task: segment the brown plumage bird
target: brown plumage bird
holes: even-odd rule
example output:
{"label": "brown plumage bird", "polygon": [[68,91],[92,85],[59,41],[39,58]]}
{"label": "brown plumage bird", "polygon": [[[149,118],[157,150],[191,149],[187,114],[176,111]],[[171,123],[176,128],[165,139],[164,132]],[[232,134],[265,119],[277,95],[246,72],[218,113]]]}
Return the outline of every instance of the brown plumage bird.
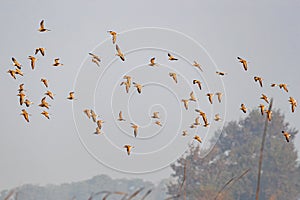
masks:
{"label": "brown plumage bird", "polygon": [[203,71],[200,64],[198,62],[194,61],[193,66],[196,67],[203,72]]}
{"label": "brown plumage bird", "polygon": [[271,110],[269,111],[270,110],[265,110],[265,113],[266,111],[268,121],[271,121],[272,117],[272,111]]}
{"label": "brown plumage bird", "polygon": [[225,72],[216,71],[216,75],[217,74],[221,76],[227,75],[227,73]]}
{"label": "brown plumage bird", "polygon": [[126,150],[128,155],[130,155],[132,148],[134,148],[134,146],[128,145],[124,145],[124,147]]}
{"label": "brown plumage bird", "polygon": [[21,69],[22,65],[13,57],[12,56],[13,66],[14,66],[18,68],[19,69]]}
{"label": "brown plumage bird", "polygon": [[46,87],[48,88],[48,80],[43,78],[41,78],[41,81],[45,86]]}
{"label": "brown plumage bird", "polygon": [[247,71],[248,68],[247,61],[239,57],[236,58],[238,59],[240,63],[242,63],[245,71]]}
{"label": "brown plumage bird", "polygon": [[38,61],[36,60],[38,59],[33,56],[28,56],[28,58],[31,62],[31,66],[32,70],[34,70],[36,61]]}
{"label": "brown plumage bird", "polygon": [[221,103],[221,99],[223,94],[224,93],[218,92],[216,94],[218,98],[219,103]]}
{"label": "brown plumage bird", "polygon": [[201,125],[200,122],[199,118],[200,120],[200,116],[198,116],[195,118],[195,122],[192,124],[196,126]]}
{"label": "brown plumage bird", "polygon": [[64,64],[60,63],[59,59],[60,60],[59,58],[55,58],[54,61],[53,67],[54,66],[58,67],[59,66],[64,66],[62,65]]}
{"label": "brown plumage bird", "polygon": [[284,89],[287,93],[288,91],[287,84],[283,83],[282,83],[278,85],[280,89]]}
{"label": "brown plumage bird", "polygon": [[20,115],[23,115],[24,119],[28,122],[29,122],[29,116],[28,112],[24,109],[22,109],[22,111]]}
{"label": "brown plumage bird", "polygon": [[188,134],[187,130],[183,130],[182,132],[182,136],[184,136],[188,135]]}
{"label": "brown plumage bird", "polygon": [[262,80],[264,80],[260,77],[256,76],[254,76],[254,80],[255,82],[259,81],[260,86],[263,87],[263,83]]}
{"label": "brown plumage bird", "polygon": [[289,97],[289,101],[291,105],[291,109],[293,113],[294,112],[296,107],[297,107],[297,102],[293,97]]}
{"label": "brown plumage bird", "polygon": [[39,51],[43,57],[45,55],[45,51],[46,49],[42,47],[38,47],[40,48],[36,48],[35,51],[35,55],[38,54]]}
{"label": "brown plumage bird", "polygon": [[161,122],[157,120],[156,122],[155,120],[155,124],[159,126],[162,126]]}
{"label": "brown plumage bird", "polygon": [[89,53],[90,56],[92,56],[92,62],[94,62],[97,66],[101,66],[100,65],[101,60],[99,56],[92,53]]}
{"label": "brown plumage bird", "polygon": [[260,103],[259,107],[262,115],[264,115],[265,109],[265,105],[261,104]]}
{"label": "brown plumage bird", "polygon": [[207,93],[206,96],[208,96],[209,101],[212,105],[213,104],[212,97],[213,97],[213,93]]}
{"label": "brown plumage bird", "polygon": [[70,100],[75,100],[75,96],[73,91],[71,92],[69,92],[69,96],[66,98]]}
{"label": "brown plumage bird", "polygon": [[17,75],[23,76],[23,73],[20,69],[16,68],[15,70],[15,74],[19,74]]}
{"label": "brown plumage bird", "polygon": [[127,75],[124,75],[123,78],[127,80],[126,81],[129,85],[130,88],[131,84],[132,77]]}
{"label": "brown plumage bird", "polygon": [[138,131],[139,126],[133,123],[130,124],[133,126],[131,126],[134,130],[134,136],[137,137]]}
{"label": "brown plumage bird", "polygon": [[21,92],[18,94],[16,95],[19,96],[19,101],[20,105],[23,105],[26,95],[22,92]]}
{"label": "brown plumage bird", "polygon": [[54,98],[54,94],[50,91],[49,90],[45,93],[44,94],[48,96],[53,100]]}
{"label": "brown plumage bird", "polygon": [[19,87],[18,92],[20,93],[24,91],[25,91],[24,88],[24,83],[20,84]]}
{"label": "brown plumage bird", "polygon": [[287,133],[289,132],[283,131],[282,132],[282,133],[284,136],[287,142],[291,141],[290,140],[291,134]]}
{"label": "brown plumage bird", "polygon": [[51,115],[46,111],[42,111],[44,112],[40,113],[48,119],[50,119],[49,115]]}
{"label": "brown plumage bird", "polygon": [[194,139],[200,143],[202,143],[202,141],[200,137],[201,136],[196,135],[192,138]]}
{"label": "brown plumage bird", "polygon": [[97,120],[98,115],[91,109],[90,111],[91,115],[92,118],[95,123]]}
{"label": "brown plumage bird", "polygon": [[200,90],[202,89],[201,85],[202,83],[198,80],[193,80],[193,84],[197,84]]}
{"label": "brown plumage bird", "polygon": [[124,55],[118,45],[116,45],[116,49],[117,53],[116,56],[119,56],[122,61],[125,61],[125,59]]}
{"label": "brown plumage bird", "polygon": [[247,109],[245,105],[243,104],[241,104],[240,110],[242,110],[245,114],[247,111]]}
{"label": "brown plumage bird", "polygon": [[178,84],[177,78],[177,74],[173,72],[171,72],[170,71],[169,76],[172,77],[176,84],[177,82]]}
{"label": "brown plumage bird", "polygon": [[114,45],[116,42],[117,37],[117,33],[114,31],[108,31],[106,32],[110,33],[111,37],[112,35],[112,41]]}
{"label": "brown plumage bird", "polygon": [[121,82],[120,86],[125,85],[126,93],[128,93],[130,88],[130,83],[126,81],[127,82],[124,81],[122,82]]}
{"label": "brown plumage bird", "polygon": [[169,53],[168,54],[168,60],[172,61],[179,60],[173,56]]}
{"label": "brown plumage bird", "polygon": [[28,107],[32,104],[34,103],[32,102],[28,99],[25,99],[24,104],[25,102],[26,107]]}
{"label": "brown plumage bird", "polygon": [[197,100],[195,96],[194,97],[194,93],[193,90],[190,94],[190,99],[188,100],[192,101],[196,101]]}
{"label": "brown plumage bird", "polygon": [[125,121],[125,120],[122,115],[122,111],[120,111],[119,114],[118,121]]}
{"label": "brown plumage bird", "polygon": [[46,97],[43,97],[41,101],[41,104],[38,105],[41,107],[46,107],[48,110],[50,106],[48,103],[47,101],[46,103]]}
{"label": "brown plumage bird", "polygon": [[91,117],[91,111],[88,109],[87,109],[83,110],[83,111],[90,120]]}
{"label": "brown plumage bird", "polygon": [[279,85],[274,83],[273,83],[272,82],[271,87],[275,87]]}
{"label": "brown plumage bird", "polygon": [[220,121],[221,119],[219,114],[215,114],[214,120],[216,121]]}
{"label": "brown plumage bird", "polygon": [[40,26],[38,30],[39,32],[43,32],[52,31],[50,30],[45,28],[44,24],[44,20],[43,19],[40,23]]}
{"label": "brown plumage bird", "polygon": [[99,120],[96,121],[97,125],[99,128],[99,129],[103,129],[102,128],[103,123],[106,123],[104,121],[99,119]]}
{"label": "brown plumage bird", "polygon": [[8,70],[7,73],[9,73],[15,80],[16,78],[16,77],[15,74],[16,76],[16,71],[14,70]]}
{"label": "brown plumage bird", "polygon": [[143,86],[142,85],[135,82],[133,82],[135,88],[136,86],[138,93],[141,93],[142,91]]}
{"label": "brown plumage bird", "polygon": [[267,103],[269,103],[268,97],[264,94],[261,94],[263,95],[259,98],[265,101]]}
{"label": "brown plumage bird", "polygon": [[101,129],[97,126],[95,130],[94,134],[98,135],[102,134]]}
{"label": "brown plumage bird", "polygon": [[188,110],[188,104],[189,100],[183,99],[181,100],[184,104],[185,109]]}
{"label": "brown plumage bird", "polygon": [[150,117],[153,118],[160,119],[159,114],[159,112],[153,112],[153,115]]}
{"label": "brown plumage bird", "polygon": [[155,57],[152,57],[150,60],[149,66],[157,66],[157,63],[155,63]]}
{"label": "brown plumage bird", "polygon": [[201,115],[204,122],[204,126],[206,127],[210,124],[209,123],[207,119],[206,113],[198,109],[196,109],[194,110],[200,114],[200,117]]}

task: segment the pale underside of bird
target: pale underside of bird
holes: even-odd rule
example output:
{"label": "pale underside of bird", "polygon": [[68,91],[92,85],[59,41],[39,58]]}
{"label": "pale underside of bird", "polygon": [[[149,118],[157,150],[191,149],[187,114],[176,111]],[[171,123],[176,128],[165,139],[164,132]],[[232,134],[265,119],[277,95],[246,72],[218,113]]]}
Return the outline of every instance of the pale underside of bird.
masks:
{"label": "pale underside of bird", "polygon": [[197,84],[200,90],[202,89],[201,83],[202,84],[199,80],[193,80],[193,84]]}
{"label": "pale underside of bird", "polygon": [[213,104],[212,96],[213,98],[213,93],[207,93],[206,96],[208,96],[208,97],[210,104]]}
{"label": "pale underside of bird", "polygon": [[100,63],[97,59],[93,58],[92,59],[93,64],[94,63],[99,67],[100,67]]}
{"label": "pale underside of bird", "polygon": [[133,82],[135,88],[136,86],[138,93],[141,93],[142,91],[143,86],[142,85],[135,82]]}
{"label": "pale underside of bird", "polygon": [[199,142],[200,143],[202,143],[202,138],[201,140],[200,136],[196,135],[192,138],[195,140]]}
{"label": "pale underside of bird", "polygon": [[287,133],[289,132],[283,131],[282,132],[282,133],[288,143],[290,140],[291,134]]}
{"label": "pale underside of bird", "polygon": [[173,72],[170,72],[169,75],[175,82],[176,83],[178,83],[177,78],[177,74]]}
{"label": "pale underside of bird", "polygon": [[218,102],[221,103],[221,98],[222,100],[223,93],[219,92],[216,93],[216,94],[218,98]]}
{"label": "pale underside of bird", "polygon": [[29,116],[28,112],[24,109],[22,109],[21,116],[22,114],[24,118],[28,123],[29,121]]}
{"label": "pale underside of bird", "polygon": [[124,147],[126,150],[128,155],[130,155],[132,148],[135,148],[133,146],[129,145],[124,145]]}
{"label": "pale underside of bird", "polygon": [[64,66],[62,65],[64,64],[60,63],[60,59],[59,58],[55,58],[54,61],[53,67],[54,66],[58,67],[59,66]]}
{"label": "pale underside of bird", "polygon": [[12,56],[13,66],[14,66],[18,68],[19,69],[21,69],[22,65],[13,57]]}
{"label": "pale underside of bird", "polygon": [[133,126],[131,126],[134,130],[134,137],[137,137],[138,131],[139,126],[133,123],[130,124]]}
{"label": "pale underside of bird", "polygon": [[246,60],[239,57],[236,58],[238,59],[240,63],[242,63],[243,66],[245,71],[247,71],[248,67],[247,61]]}
{"label": "pale underside of bird", "polygon": [[116,42],[117,37],[117,33],[114,31],[108,31],[106,32],[110,33],[111,37],[112,35],[112,41],[114,45]]}
{"label": "pale underside of bird", "polygon": [[38,47],[40,48],[36,48],[35,51],[35,55],[39,53],[37,52],[40,52],[42,56],[45,56],[45,51],[46,49],[42,47]]}
{"label": "pale underside of bird", "polygon": [[169,53],[168,54],[168,60],[173,61],[179,60],[173,56]]}
{"label": "pale underside of bird", "polygon": [[49,105],[47,101],[46,103],[46,97],[43,97],[41,101],[41,104],[39,104],[40,107],[44,107],[48,109],[49,109],[50,105]]}
{"label": "pale underside of bird", "polygon": [[184,105],[185,109],[188,110],[188,104],[189,100],[185,99],[180,100],[184,103]]}
{"label": "pale underside of bird", "polygon": [[262,81],[263,79],[261,77],[255,76],[254,79],[255,82],[259,81],[260,86],[263,87],[263,82]]}
{"label": "pale underside of bird", "polygon": [[194,61],[193,66],[197,68],[201,71],[203,72],[203,71],[200,64],[196,61]]}
{"label": "pale underside of bird", "polygon": [[157,66],[157,63],[155,63],[155,57],[152,57],[150,60],[149,66]]}
{"label": "pale underside of bird", "polygon": [[245,105],[243,104],[241,104],[240,110],[242,110],[245,114],[247,111],[247,109]]}
{"label": "pale underside of bird", "polygon": [[38,30],[40,32],[46,32],[51,30],[45,28],[44,24],[44,20],[43,19],[40,23],[40,26]]}
{"label": "pale underside of bird", "polygon": [[117,53],[116,56],[119,56],[122,61],[125,61],[125,59],[124,55],[118,45],[116,45],[116,49]]}
{"label": "pale underside of bird", "polygon": [[45,85],[46,88],[48,88],[48,80],[43,78],[41,78],[41,82]]}
{"label": "pale underside of bird", "polygon": [[120,111],[118,117],[119,115],[118,120],[119,121],[125,121],[124,117],[123,119],[122,111]]}
{"label": "pale underside of bird", "polygon": [[38,61],[36,60],[38,59],[33,56],[28,56],[28,60],[29,58],[31,62],[31,66],[32,70],[34,70],[36,61]]}
{"label": "pale underside of bird", "polygon": [[159,119],[160,117],[159,116],[159,112],[153,112],[153,115],[150,117],[153,118]]}

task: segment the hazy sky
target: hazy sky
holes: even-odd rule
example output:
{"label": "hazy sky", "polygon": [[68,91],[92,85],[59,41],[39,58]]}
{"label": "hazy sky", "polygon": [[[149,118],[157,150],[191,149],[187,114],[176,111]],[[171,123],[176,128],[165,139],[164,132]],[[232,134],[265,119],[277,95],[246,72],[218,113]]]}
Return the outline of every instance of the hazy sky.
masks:
{"label": "hazy sky", "polygon": [[[196,132],[204,138],[204,146],[210,147],[207,141],[216,129],[222,128],[223,122],[240,119],[244,115],[238,108],[242,102],[251,110],[263,102],[259,98],[262,93],[274,98],[274,108],[282,110],[291,126],[300,129],[298,122],[300,115],[298,110],[292,114],[288,102],[289,95],[300,101],[299,88],[300,82],[297,58],[300,51],[299,1],[188,1],[157,1],[145,2],[137,1],[103,2],[94,0],[73,2],[51,1],[29,1],[10,1],[2,4],[0,8],[1,35],[0,62],[1,66],[0,87],[4,94],[1,101],[2,127],[0,142],[1,149],[0,190],[28,183],[41,184],[70,182],[87,179],[98,174],[107,174],[113,177],[142,178],[153,181],[169,177],[171,170],[167,168],[156,170],[168,165],[182,154]],[[209,120],[218,112],[224,120],[219,123],[212,122],[210,129],[200,128],[194,131],[188,128],[197,114],[192,111],[197,107],[208,113]],[[39,116],[42,109],[37,106],[46,89],[40,82],[41,77],[49,78],[49,89],[55,93],[55,101],[50,100],[51,121]],[[27,124],[20,114],[22,107],[18,106],[17,90],[20,83],[25,83],[26,95],[35,103],[29,110],[31,123]],[[96,136],[92,134],[96,126],[82,114],[83,108],[93,108],[105,122],[103,129],[104,135]],[[132,88],[129,94],[125,94],[125,88],[119,86],[125,73],[134,77],[134,81],[145,84],[141,96]],[[117,42],[125,53],[126,60],[123,64],[115,55],[115,48],[111,41],[108,30],[120,32]],[[23,65],[24,76],[13,80],[6,71],[13,68],[11,62],[12,55]],[[38,56],[36,68],[33,72],[27,57],[33,54],[36,47],[46,47],[46,57]],[[184,110],[181,99],[188,98],[192,89],[199,99],[199,104],[191,103],[189,112]],[[209,104],[205,93],[224,91],[224,101],[219,105],[214,97],[213,107]],[[155,110],[160,112],[163,128],[155,126],[149,116]],[[100,68],[90,61],[87,53],[92,51],[99,55],[102,59]],[[133,138],[129,122],[137,123],[142,126],[138,138]],[[273,83],[288,83],[289,93],[268,86]],[[52,30],[46,34],[37,32],[40,20],[45,19],[45,26]],[[238,56],[245,58],[249,61],[249,69],[246,73],[236,58]],[[128,157],[122,147],[126,142],[134,145],[133,155]],[[203,92],[190,83],[194,78],[205,81]],[[149,59],[155,55],[160,66],[156,69],[147,66]],[[199,61],[203,66],[204,72],[199,72],[189,64],[194,60]],[[252,79],[256,75],[264,78],[264,88],[260,88]],[[77,99],[74,104],[66,99],[68,92],[74,90]],[[64,66],[59,68],[51,67],[53,59],[59,57]],[[179,62],[169,62],[166,55],[170,51],[179,58]],[[127,121],[119,123],[114,120],[121,109]],[[178,72],[178,85],[168,76],[169,72]],[[216,70],[227,72],[227,76],[221,78],[214,74]],[[189,136],[184,140],[180,135],[185,128],[190,132]],[[299,151],[300,137],[297,136],[295,143]],[[140,173],[128,174],[123,171]]]}

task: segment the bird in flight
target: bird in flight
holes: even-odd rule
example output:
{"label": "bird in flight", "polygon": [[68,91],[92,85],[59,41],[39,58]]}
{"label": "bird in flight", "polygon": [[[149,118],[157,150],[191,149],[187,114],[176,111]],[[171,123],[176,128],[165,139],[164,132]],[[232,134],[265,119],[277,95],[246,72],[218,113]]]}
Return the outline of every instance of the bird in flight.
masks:
{"label": "bird in flight", "polygon": [[168,60],[172,61],[179,60],[173,56],[169,53],[168,54],[168,58],[169,56]]}
{"label": "bird in flight", "polygon": [[268,97],[264,94],[261,94],[263,95],[259,98],[265,101],[267,103],[269,103]]}
{"label": "bird in flight", "polygon": [[41,82],[45,85],[46,88],[48,88],[48,80],[43,78],[41,78]]}
{"label": "bird in flight", "polygon": [[95,130],[94,134],[99,135],[102,133],[100,128],[97,126]]}
{"label": "bird in flight", "polygon": [[177,74],[173,72],[171,72],[170,71],[169,76],[172,77],[176,84],[178,82],[177,79]]}
{"label": "bird in flight", "polygon": [[110,33],[111,37],[112,35],[112,41],[114,45],[116,42],[117,37],[117,33],[114,31],[108,31],[106,32]]}
{"label": "bird in flight", "polygon": [[204,122],[204,126],[207,127],[209,124],[207,118],[206,113],[198,109],[196,109],[194,110],[200,114],[200,117],[201,115]]}
{"label": "bird in flight", "polygon": [[188,134],[187,130],[183,130],[182,132],[182,136],[184,136],[188,135]]}
{"label": "bird in flight", "polygon": [[119,115],[118,121],[125,121],[125,120],[122,115],[122,110],[121,112],[120,110]]}
{"label": "bird in flight", "polygon": [[69,92],[69,96],[66,98],[70,100],[75,100],[74,92],[72,91],[73,92]]}
{"label": "bird in flight", "polygon": [[153,112],[153,115],[150,117],[153,118],[160,119],[159,114],[158,116],[159,112]]}
{"label": "bird in flight", "polygon": [[97,120],[97,114],[92,110],[90,110],[91,116],[94,122],[98,121]]}
{"label": "bird in flight", "polygon": [[47,119],[50,119],[49,114],[47,111],[44,111],[40,114],[44,115]]}
{"label": "bird in flight", "polygon": [[260,86],[263,87],[262,78],[257,76],[254,76],[254,80],[255,82],[259,81]]}
{"label": "bird in flight", "polygon": [[129,145],[124,145],[124,147],[126,150],[128,155],[130,155],[132,148],[135,148],[133,146]]}
{"label": "bird in flight", "polygon": [[16,71],[14,70],[8,70],[7,73],[9,73],[15,80],[16,78],[16,77],[15,74],[16,76]]}
{"label": "bird in flight", "polygon": [[200,64],[196,61],[194,61],[193,66],[198,68],[199,70],[203,72],[203,71]]}
{"label": "bird in flight", "polygon": [[90,56],[92,56],[92,62],[94,62],[97,66],[101,66],[100,65],[101,60],[99,56],[92,53],[89,53]]}
{"label": "bird in flight", "polygon": [[49,90],[45,93],[44,94],[48,96],[53,100],[54,98],[54,94],[50,91]]}
{"label": "bird in flight", "polygon": [[35,51],[35,56],[39,51],[43,57],[45,55],[45,51],[46,49],[42,47],[38,47],[40,48],[36,48]]}
{"label": "bird in flight", "polygon": [[131,126],[134,130],[134,136],[137,137],[138,130],[139,126],[133,123],[130,124],[133,126]]}
{"label": "bird in flight", "polygon": [[127,83],[128,82],[130,88],[131,84],[132,77],[127,75],[124,75],[123,78],[126,79]]}
{"label": "bird in flight", "polygon": [[124,55],[121,51],[118,45],[116,45],[116,49],[117,53],[116,56],[119,56],[122,61],[125,61],[125,59]]}
{"label": "bird in flight", "polygon": [[297,102],[293,97],[289,97],[289,101],[291,105],[291,109],[293,113],[294,112],[296,107],[297,107]]}
{"label": "bird in flight", "polygon": [[50,106],[48,103],[47,101],[46,103],[46,97],[43,97],[41,101],[41,104],[38,105],[41,107],[46,107],[48,110]]}
{"label": "bird in flight", "polygon": [[202,83],[198,80],[193,80],[193,84],[197,84],[200,90],[202,89],[201,85]]}
{"label": "bird in flight", "polygon": [[291,136],[288,132],[284,131],[282,131],[282,133],[284,136],[287,142],[289,142]]}
{"label": "bird in flight", "polygon": [[23,76],[23,73],[20,69],[16,68],[15,70],[15,74],[19,74],[17,75]]}
{"label": "bird in flight", "polygon": [[221,119],[219,114],[215,114],[214,120],[216,121],[220,121]]}
{"label": "bird in flight", "polygon": [[24,109],[22,109],[22,111],[20,115],[23,115],[24,119],[28,122],[29,122],[29,116],[28,112]]}
{"label": "bird in flight", "polygon": [[208,96],[209,101],[212,105],[213,104],[212,97],[213,97],[213,93],[207,93],[206,96]]}
{"label": "bird in flight", "polygon": [[60,60],[59,58],[55,58],[54,61],[53,67],[54,66],[58,67],[59,66],[64,66],[62,65],[64,64],[60,63],[59,59]]}
{"label": "bird in flight", "polygon": [[196,126],[201,125],[200,122],[199,118],[200,120],[200,116],[198,116],[195,118],[195,122],[192,124]]}
{"label": "bird in flight", "polygon": [[201,136],[196,135],[192,138],[201,143],[202,143],[202,141],[200,137]]}
{"label": "bird in flight", "polygon": [[183,99],[181,100],[184,104],[185,109],[188,110],[188,104],[189,100]]}
{"label": "bird in flight", "polygon": [[28,99],[25,99],[24,104],[25,102],[26,107],[28,107],[32,104],[34,103],[32,102]]}
{"label": "bird in flight", "polygon": [[243,66],[245,71],[247,71],[248,68],[247,61],[239,57],[236,58],[238,59],[240,63],[242,63]]}
{"label": "bird in flight", "polygon": [[216,71],[216,75],[217,74],[221,76],[227,75],[227,73],[225,72]]}
{"label": "bird in flight", "polygon": [[26,95],[22,92],[21,92],[18,94],[16,95],[19,96],[19,101],[20,105],[23,105]]}
{"label": "bird in flight", "polygon": [[28,60],[29,58],[31,62],[31,66],[32,70],[34,70],[36,61],[38,61],[36,60],[38,59],[33,56],[28,56]]}
{"label": "bird in flight", "polygon": [[155,124],[159,126],[162,126],[161,122],[157,120],[156,122],[155,120]]}
{"label": "bird in flight", "polygon": [[267,113],[267,117],[268,121],[271,121],[272,117],[272,112],[273,111],[269,110],[264,111]]}
{"label": "bird in flight", "polygon": [[194,97],[194,93],[193,90],[190,94],[190,99],[188,100],[192,101],[196,101],[197,100],[195,96]]}
{"label": "bird in flight", "polygon": [[124,81],[122,82],[121,82],[120,86],[125,85],[126,93],[128,93],[130,88],[130,84],[127,80],[126,82]]}
{"label": "bird in flight", "polygon": [[287,93],[288,91],[287,84],[283,83],[282,83],[278,85],[280,89],[284,89]]}
{"label": "bird in flight", "polygon": [[24,83],[20,84],[19,87],[18,92],[20,93],[24,91],[25,91],[24,88]]}
{"label": "bird in flight", "polygon": [[43,32],[52,31],[50,30],[45,28],[44,24],[44,20],[43,19],[40,23],[40,26],[38,30],[39,32]]}
{"label": "bird in flight", "polygon": [[265,109],[265,105],[261,104],[257,107],[259,107],[262,115],[264,115]]}
{"label": "bird in flight", "polygon": [[22,65],[13,57],[12,56],[13,66],[14,66],[18,68],[19,69],[21,69]]}
{"label": "bird in flight", "polygon": [[242,110],[245,114],[247,111],[247,109],[244,104],[241,104],[240,110]]}
{"label": "bird in flight", "polygon": [[104,121],[99,119],[99,120],[96,121],[97,125],[99,128],[100,130],[102,127],[103,123],[106,123]]}
{"label": "bird in flight", "polygon": [[143,85],[142,87],[142,85],[135,82],[133,82],[135,88],[136,86],[138,93],[141,93]]}
{"label": "bird in flight", "polygon": [[155,63],[155,57],[152,57],[150,60],[149,66],[157,66],[157,63]]}
{"label": "bird in flight", "polygon": [[217,92],[216,94],[218,98],[219,103],[221,103],[221,99],[223,94],[221,92]]}
{"label": "bird in flight", "polygon": [[87,109],[83,110],[83,111],[90,120],[91,117],[91,111],[88,109]]}

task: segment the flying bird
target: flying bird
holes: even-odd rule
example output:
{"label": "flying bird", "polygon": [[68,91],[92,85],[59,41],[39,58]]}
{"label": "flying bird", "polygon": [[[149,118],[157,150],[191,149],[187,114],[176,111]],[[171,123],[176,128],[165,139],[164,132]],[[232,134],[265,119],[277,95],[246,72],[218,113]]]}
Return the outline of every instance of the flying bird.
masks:
{"label": "flying bird", "polygon": [[125,61],[125,59],[124,55],[121,51],[118,45],[116,45],[116,48],[117,52],[116,56],[119,56],[122,61]]}
{"label": "flying bird", "polygon": [[114,45],[116,42],[117,37],[117,33],[114,31],[108,31],[106,32],[110,33],[111,37],[112,35],[112,41]]}
{"label": "flying bird", "polygon": [[213,104],[212,97],[213,97],[213,93],[207,93],[206,96],[208,96],[209,101],[212,105]]}
{"label": "flying bird", "polygon": [[194,61],[193,66],[196,67],[203,72],[203,71],[200,64],[198,62]]}
{"label": "flying bird", "polygon": [[201,143],[202,143],[202,141],[200,137],[201,136],[196,135],[192,138],[194,139]]}
{"label": "flying bird", "polygon": [[20,105],[23,105],[26,95],[22,92],[21,92],[18,94],[16,95],[19,96],[19,101]]}
{"label": "flying bird", "polygon": [[260,86],[263,87],[262,78],[257,76],[254,76],[254,80],[255,82],[259,81]]}
{"label": "flying bird", "polygon": [[188,104],[189,100],[183,99],[181,100],[184,104],[185,109],[188,110]]}
{"label": "flying bird", "polygon": [[68,95],[67,99],[72,100],[76,99],[75,98],[73,90],[72,92],[69,92],[69,97]]}
{"label": "flying bird", "polygon": [[39,32],[43,32],[52,31],[50,30],[45,28],[44,24],[44,20],[43,19],[40,23],[40,26],[38,30]]}
{"label": "flying bird", "polygon": [[45,54],[45,50],[47,49],[40,47],[38,48],[36,48],[35,51],[35,55],[38,54],[39,51],[43,57]]}
{"label": "flying bird", "polygon": [[44,111],[40,114],[44,115],[47,119],[50,119],[49,114],[47,111]]}
{"label": "flying bird", "polygon": [[199,121],[200,117],[198,115],[195,119],[195,122],[192,124],[196,126],[201,125],[200,123],[200,119]]}
{"label": "flying bird", "polygon": [[24,109],[22,109],[22,111],[20,115],[23,115],[24,119],[28,122],[29,122],[29,116],[28,112]]}
{"label": "flying bird", "polygon": [[264,111],[267,113],[267,117],[268,121],[271,121],[272,117],[272,112],[273,111],[269,110]]}
{"label": "flying bird", "polygon": [[126,93],[128,93],[130,88],[130,83],[126,81],[127,82],[123,81],[125,82],[121,82],[120,86],[125,85]]}
{"label": "flying bird", "polygon": [[155,57],[152,57],[150,60],[150,62],[149,66],[157,66],[157,63],[155,63]]}
{"label": "flying bird", "polygon": [[195,96],[194,95],[193,90],[190,94],[190,99],[188,100],[192,101],[196,101],[197,100]]}
{"label": "flying bird", "polygon": [[130,155],[132,148],[135,148],[133,146],[129,145],[124,145],[124,148],[126,148],[127,154]]}
{"label": "flying bird", "polygon": [[172,77],[176,84],[178,82],[177,79],[177,74],[173,72],[171,72],[170,71],[169,76]]}
{"label": "flying bird", "polygon": [[193,80],[193,84],[197,84],[200,90],[202,89],[201,85],[202,83],[198,80]]}
{"label": "flying bird", "polygon": [[238,59],[240,63],[242,63],[245,71],[247,71],[248,67],[247,65],[247,61],[239,57],[236,58]]}
{"label": "flying bird", "polygon": [[280,89],[284,89],[287,93],[288,91],[287,84],[283,83],[282,83],[278,85]]}
{"label": "flying bird", "polygon": [[120,110],[119,115],[118,121],[125,121],[125,120],[122,115],[122,110],[121,112]]}
{"label": "flying bird", "polygon": [[46,107],[48,110],[50,106],[48,103],[47,101],[46,103],[46,97],[43,97],[41,101],[41,104],[38,105],[41,107]]}
{"label": "flying bird", "polygon": [[267,103],[269,103],[268,97],[264,94],[261,94],[263,95],[259,98],[265,101]]}
{"label": "flying bird", "polygon": [[225,72],[216,71],[216,75],[217,74],[221,76],[227,75],[227,73]]}
{"label": "flying bird", "polygon": [[163,126],[162,125],[160,121],[155,121],[155,124],[159,126]]}
{"label": "flying bird", "polygon": [[97,120],[97,114],[92,110],[90,110],[91,116],[94,122],[98,121]]}
{"label": "flying bird", "polygon": [[172,61],[179,60],[173,56],[169,53],[168,54],[168,58],[169,56],[168,60]]}
{"label": "flying bird", "polygon": [[247,111],[247,109],[244,104],[241,104],[240,110],[242,110],[245,114]]}
{"label": "flying bird", "polygon": [[59,58],[55,58],[54,61],[53,67],[54,66],[58,67],[59,66],[64,66],[62,65],[64,64],[60,63],[59,59],[60,60]]}
{"label": "flying bird", "polygon": [[132,77],[127,75],[124,75],[123,78],[126,79],[129,85],[130,88],[131,84]]}
{"label": "flying bird", "polygon": [[289,142],[291,135],[292,134],[287,133],[289,132],[283,131],[282,132],[282,133],[284,136],[287,142]]}
{"label": "flying bird", "polygon": [[143,86],[142,85],[135,82],[133,82],[135,88],[136,86],[138,93],[141,93],[142,92],[142,88]]}
{"label": "flying bird", "polygon": [[297,102],[293,97],[289,97],[289,101],[291,105],[291,109],[293,113],[295,111],[295,107],[297,107]]}
{"label": "flying bird", "polygon": [[106,123],[102,120],[97,120],[96,122],[98,127],[100,128],[98,129],[102,129],[103,122],[104,123]]}
{"label": "flying bird", "polygon": [[130,124],[133,126],[131,126],[134,130],[134,136],[137,137],[138,130],[139,126],[133,123]]}
{"label": "flying bird", "polygon": [[221,119],[219,114],[215,114],[214,120],[216,121],[220,121]]}
{"label": "flying bird", "polygon": [[35,67],[35,65],[37,58],[36,58],[33,56],[28,56],[28,60],[29,58],[31,62],[31,65],[32,71]]}
{"label": "flying bird", "polygon": [[87,115],[87,116],[90,120],[91,116],[91,111],[88,109],[86,109],[82,111]]}
{"label": "flying bird", "polygon": [[43,78],[41,78],[41,81],[45,86],[46,87],[48,88],[48,80]]}
{"label": "flying bird", "polygon": [[23,73],[20,69],[16,68],[15,70],[15,74],[19,74],[17,75],[23,76]]}
{"label": "flying bird", "polygon": [[19,87],[18,92],[20,93],[24,91],[25,91],[24,88],[24,83],[20,84]]}
{"label": "flying bird", "polygon": [[159,112],[153,112],[153,115],[150,117],[153,118],[160,119],[159,114],[158,116]]}
{"label": "flying bird", "polygon": [[26,107],[28,107],[32,104],[34,103],[30,101],[31,100],[25,99],[24,104],[25,102]]}
{"label": "flying bird", "polygon": [[50,91],[49,90],[45,93],[44,94],[48,96],[53,100],[54,98],[54,94]]}
{"label": "flying bird", "polygon": [[259,107],[262,115],[264,115],[265,109],[265,105],[261,104],[260,103]]}
{"label": "flying bird", "polygon": [[95,130],[94,134],[98,135],[102,134],[101,129],[97,126]]}
{"label": "flying bird", "polygon": [[15,74],[16,76],[16,71],[14,70],[8,70],[7,73],[9,73],[15,80],[16,78],[16,77]]}
{"label": "flying bird", "polygon": [[99,67],[100,67],[100,63],[97,59],[93,58],[92,59],[93,64],[94,63]]}
{"label": "flying bird", "polygon": [[275,87],[279,85],[274,83],[273,83],[272,82],[271,87]]}
{"label": "flying bird", "polygon": [[182,132],[182,136],[184,136],[188,135],[188,134],[187,130],[183,130]]}
{"label": "flying bird", "polygon": [[13,57],[12,56],[13,66],[15,66],[19,69],[21,69],[22,65]]}
{"label": "flying bird", "polygon": [[216,94],[218,98],[219,103],[221,103],[221,99],[223,94],[221,92],[217,92]]}

